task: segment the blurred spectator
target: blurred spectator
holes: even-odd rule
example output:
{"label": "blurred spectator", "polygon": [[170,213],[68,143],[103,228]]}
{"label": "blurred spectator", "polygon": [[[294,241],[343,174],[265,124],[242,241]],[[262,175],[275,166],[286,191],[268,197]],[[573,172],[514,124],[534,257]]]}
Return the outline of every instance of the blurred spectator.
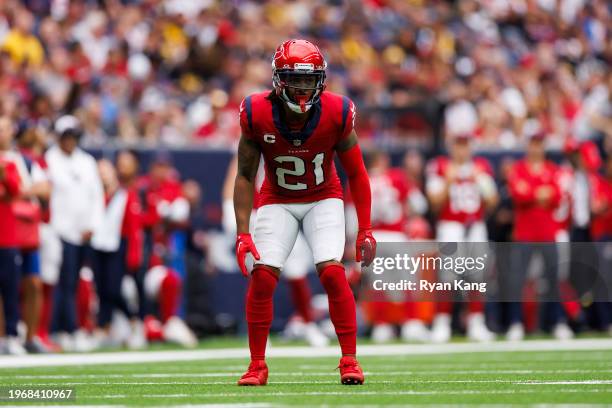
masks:
{"label": "blurred spectator", "polygon": [[22,196],[19,203],[21,207],[21,215],[18,225],[18,235],[20,242],[23,306],[23,319],[27,328],[25,343],[26,350],[30,353],[45,353],[51,350],[38,335],[39,325],[44,306],[43,283],[41,276],[40,245],[41,247],[40,224],[45,220],[51,192],[51,187],[45,169],[46,165],[40,159],[36,159],[30,148],[34,145],[39,129],[22,124],[17,133],[16,137],[19,156],[18,167],[22,184]]}
{"label": "blurred spectator", "polygon": [[2,49],[7,52],[16,63],[25,67],[31,66],[38,67],[43,63],[44,57],[44,51],[40,41],[35,35],[33,31],[35,19],[31,12],[21,7],[14,11],[13,18],[13,28],[4,39]]}
{"label": "blurred spectator", "polygon": [[[456,2],[363,2],[315,2],[282,0],[271,3],[242,0],[230,4],[222,1],[190,2],[166,0],[152,7],[146,2],[113,2],[103,6],[97,2],[52,2],[52,6],[24,8],[19,2],[6,0],[0,7],[0,45],[11,64],[2,64],[0,83],[9,84],[25,107],[20,109],[24,117],[34,116],[33,96],[42,94],[50,101],[52,121],[61,109],[81,117],[95,144],[116,137],[134,144],[141,137],[154,144],[184,145],[193,141],[210,146],[231,147],[238,135],[235,117],[239,102],[245,95],[270,86],[269,62],[275,45],[289,37],[306,37],[321,45],[336,79],[329,82],[329,90],[348,94],[360,108],[357,128],[365,143],[401,144],[423,131],[422,124],[409,115],[405,108],[443,103],[446,134],[477,132],[479,145],[493,149],[522,147],[527,123],[531,121],[550,131],[549,145],[559,148],[571,133],[584,140],[610,133],[610,72],[606,68],[612,54],[610,30],[610,9],[604,0],[544,2],[463,0]],[[381,115],[380,108],[406,114]]]}
{"label": "blurred spectator", "polygon": [[104,203],[104,193],[94,158],[78,147],[82,131],[79,121],[73,116],[61,116],[55,123],[54,130],[58,138],[57,144],[48,150],[45,157],[49,170],[49,178],[54,188],[51,197],[51,225],[62,241],[62,259],[58,282],[55,292],[52,331],[58,334],[58,340],[64,350],[85,350],[90,347],[83,331],[76,332],[76,294],[80,271],[86,260],[88,249],[93,233],[103,221]]}
{"label": "blurred spectator", "polygon": [[124,278],[127,274],[136,272],[142,261],[142,231],[140,225],[141,210],[138,195],[132,190],[127,190],[121,186],[114,167],[112,163],[106,160],[101,160],[98,164],[101,179],[105,195],[105,208],[102,222],[94,232],[91,242],[93,250],[93,268],[99,302],[98,320],[99,338],[103,344],[117,346],[110,332],[112,317],[115,310],[122,312],[125,316],[131,320],[131,333],[127,341],[128,347],[134,349],[146,347],[146,342],[143,324],[137,317],[136,313],[128,305],[122,293],[122,285]]}
{"label": "blurred spectator", "polygon": [[545,132],[536,132],[530,135],[525,158],[516,162],[510,171],[509,178],[510,193],[514,204],[515,217],[513,237],[515,242],[521,243],[513,247],[510,274],[501,275],[500,288],[508,292],[504,295],[504,300],[509,302],[510,326],[507,333],[507,339],[514,341],[521,340],[524,336],[523,316],[521,310],[523,291],[529,264],[535,253],[540,253],[544,262],[542,270],[547,284],[543,299],[553,333],[556,338],[565,339],[573,337],[573,333],[566,323],[559,303],[558,250],[554,243],[558,230],[558,224],[554,217],[554,211],[558,207],[561,197],[561,190],[558,183],[559,171],[557,165],[546,159],[544,145],[546,136]]}
{"label": "blurred spectator", "polygon": [[0,329],[0,354],[13,354],[20,355],[26,352],[17,337],[17,324],[19,317],[18,307],[19,303],[18,299],[20,272],[18,266],[18,243],[16,239],[16,215],[11,207],[20,193],[20,179],[17,167],[11,157],[6,154],[10,153],[11,145],[16,129],[15,124],[7,116],[1,116],[0,121],[0,288],[2,300],[2,309],[4,313],[3,325]]}

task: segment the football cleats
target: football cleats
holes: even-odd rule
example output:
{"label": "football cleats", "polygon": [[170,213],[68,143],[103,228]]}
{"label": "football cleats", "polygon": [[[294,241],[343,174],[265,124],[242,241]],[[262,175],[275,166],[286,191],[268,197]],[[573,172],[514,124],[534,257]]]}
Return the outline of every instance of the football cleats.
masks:
{"label": "football cleats", "polygon": [[338,368],[340,369],[341,381],[342,385],[362,385],[365,381],[363,372],[358,362],[355,357],[349,356],[343,356],[340,361]]}
{"label": "football cleats", "polygon": [[[321,52],[317,46],[308,41],[300,39],[293,39],[284,42],[277,48],[272,61],[273,85],[277,96],[286,103],[291,110],[297,113],[306,113],[319,99],[321,94],[325,88],[325,82],[326,76],[325,71],[327,64]],[[286,92],[290,88],[294,90],[291,96]]]}
{"label": "football cleats", "polygon": [[268,368],[264,360],[252,360],[245,374],[239,379],[238,384],[240,386],[262,386],[267,384],[268,376]]}

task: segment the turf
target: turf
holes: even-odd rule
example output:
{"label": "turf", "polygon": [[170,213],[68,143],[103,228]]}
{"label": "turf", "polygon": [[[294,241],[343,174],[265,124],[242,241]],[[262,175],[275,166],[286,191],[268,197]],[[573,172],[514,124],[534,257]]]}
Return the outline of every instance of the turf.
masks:
{"label": "turf", "polygon": [[334,405],[480,404],[612,404],[612,351],[515,352],[379,357],[364,357],[359,360],[366,372],[366,384],[362,386],[340,386],[336,358],[273,358],[268,361],[270,369],[269,385],[265,387],[239,387],[234,384],[248,363],[242,359],[234,359],[162,363],[105,365],[8,369],[0,371],[0,383],[4,386],[74,387],[78,399],[70,404],[86,405],[90,404],[153,405],[163,406],[193,404],[238,404],[255,403],[278,406],[297,405],[307,406]]}

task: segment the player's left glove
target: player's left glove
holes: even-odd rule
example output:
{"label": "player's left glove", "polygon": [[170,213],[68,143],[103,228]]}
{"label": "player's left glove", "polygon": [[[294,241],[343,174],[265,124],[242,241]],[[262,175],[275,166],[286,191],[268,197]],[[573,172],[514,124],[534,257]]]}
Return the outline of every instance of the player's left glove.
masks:
{"label": "player's left glove", "polygon": [[248,277],[247,267],[245,262],[247,253],[251,253],[256,260],[259,260],[260,258],[259,254],[252,239],[251,235],[247,233],[238,234],[236,241],[236,254],[237,262],[243,275],[246,277]]}
{"label": "player's left glove", "polygon": [[356,241],[356,262],[363,262],[363,266],[369,266],[372,262],[375,256],[377,243],[373,236],[371,229],[366,229],[362,230],[359,230]]}

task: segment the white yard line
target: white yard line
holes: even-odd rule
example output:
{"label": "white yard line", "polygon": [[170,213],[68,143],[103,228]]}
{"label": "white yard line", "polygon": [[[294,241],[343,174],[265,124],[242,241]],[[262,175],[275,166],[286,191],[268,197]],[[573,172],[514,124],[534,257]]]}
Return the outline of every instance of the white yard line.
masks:
{"label": "white yard line", "polygon": [[[282,391],[270,392],[244,392],[222,393],[202,393],[156,394],[140,395],[139,398],[212,398],[239,397],[274,397],[297,396],[331,396],[335,395],[342,396],[374,396],[389,395],[393,396],[402,395],[434,395],[438,396],[449,395],[482,395],[497,394],[501,395],[510,394],[561,393],[578,393],[609,392],[609,390],[599,389],[588,390],[582,389],[564,389],[544,390],[538,389],[514,390],[468,390],[446,391],[433,390],[431,391],[414,391],[410,390],[396,391],[361,391],[359,387],[354,387],[350,388],[346,388],[346,391],[323,391],[301,392],[286,392]],[[111,395],[89,396],[83,398],[101,399],[108,398],[133,398],[133,395],[109,394]]]}
{"label": "white yard line", "polygon": [[[36,367],[45,366],[79,366],[95,364],[116,364],[162,362],[229,359],[234,358],[247,359],[249,355],[248,348],[239,349],[183,350],[177,351],[127,352],[114,352],[82,354],[33,355],[19,356],[6,356],[0,359],[0,368]],[[363,356],[390,356],[436,354],[527,351],[558,351],[581,350],[612,350],[612,339],[578,339],[570,341],[536,340],[514,343],[510,342],[495,342],[487,344],[469,343],[457,343],[438,345],[367,345],[358,347],[358,355]],[[267,353],[269,357],[295,358],[312,357],[338,357],[340,351],[336,345],[322,348],[298,347],[274,347]]]}
{"label": "white yard line", "polygon": [[[243,372],[230,372],[188,373],[182,374],[178,373],[126,374],[116,374],[46,375],[1,375],[0,379],[5,380],[58,380],[81,379],[101,379],[105,378],[112,379],[156,378],[164,379],[179,378],[218,378],[240,376]],[[505,374],[571,374],[612,373],[612,370],[589,370],[571,369],[565,370],[551,369],[549,370],[477,370],[431,371],[365,371],[365,375],[372,376],[403,375],[476,374],[488,374],[492,375]],[[272,376],[306,377],[337,376],[337,372],[332,370],[323,372],[286,372],[276,371],[272,372]],[[471,382],[467,380],[432,380],[428,379],[418,380],[410,377],[409,382]],[[515,380],[503,380],[473,380],[472,382],[515,382]],[[105,382],[109,384],[138,384],[133,382],[120,381],[122,382]],[[139,384],[164,384],[161,382],[145,382]],[[84,382],[81,384],[95,384],[92,382]],[[69,384],[63,380],[60,384]],[[80,383],[69,383],[75,385]],[[52,385],[58,383],[48,383]]]}
{"label": "white yard line", "polygon": [[553,380],[549,381],[539,380],[532,381],[523,381],[515,382],[515,384],[528,385],[597,385],[608,384],[612,385],[612,380]]}

